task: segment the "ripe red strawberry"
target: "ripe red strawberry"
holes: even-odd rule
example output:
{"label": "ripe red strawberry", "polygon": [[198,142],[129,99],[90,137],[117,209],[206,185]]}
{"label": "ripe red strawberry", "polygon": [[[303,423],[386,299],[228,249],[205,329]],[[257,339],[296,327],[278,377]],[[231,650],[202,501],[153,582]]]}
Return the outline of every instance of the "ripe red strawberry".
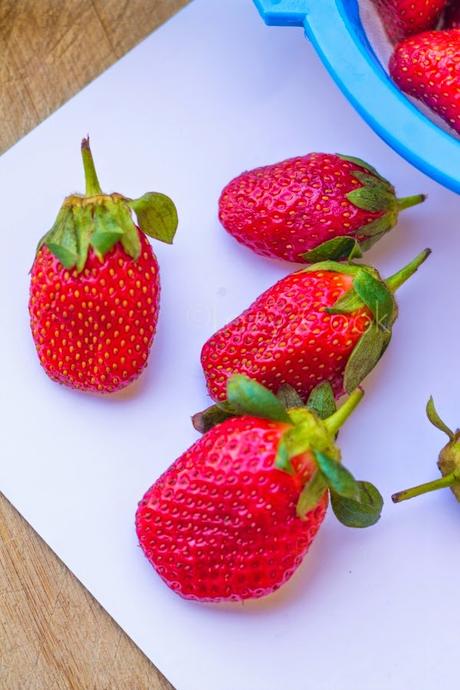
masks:
{"label": "ripe red strawberry", "polygon": [[340,463],[340,453],[334,440],[337,431],[362,397],[362,391],[356,390],[339,410],[326,418],[324,400],[332,395],[330,388],[318,390],[310,409],[297,405],[287,411],[276,397],[258,384],[241,376],[236,376],[229,382],[228,397],[240,415],[216,425],[174,462],[147,492],[139,504],[136,516],[136,528],[140,544],[146,556],[169,587],[185,598],[205,601],[240,600],[265,596],[281,587],[299,567],[323,520],[327,507],[329,490],[334,513],[344,524],[354,527],[370,526],[379,519],[383,501],[376,488],[366,482],[357,482]]}
{"label": "ripe red strawberry", "polygon": [[[163,194],[149,193],[134,201],[119,194],[104,195],[100,188],[89,146],[89,138],[82,141],[82,152],[86,181],[86,195],[73,195],[66,198],[53,226],[40,242],[31,273],[29,310],[33,337],[42,366],[53,380],[83,391],[111,393],[128,385],[138,377],[146,365],[158,318],[160,286],[157,260],[144,233],[171,244],[177,225],[177,214],[173,202]],[[132,221],[131,210],[136,213],[139,227]]]}
{"label": "ripe red strawberry", "polygon": [[443,29],[460,29],[460,0],[453,0],[448,6],[445,15]]}
{"label": "ripe red strawberry", "polygon": [[460,29],[428,32],[415,36],[404,41],[397,46],[390,60],[390,73],[397,85],[406,93],[418,99],[424,103],[445,120],[456,132],[460,133]]}
{"label": "ripe red strawberry", "polygon": [[392,185],[373,168],[360,159],[333,154],[314,153],[245,172],[230,182],[223,190],[219,202],[219,217],[225,229],[239,241],[260,254],[299,262],[346,258],[351,254],[356,256],[371,246],[395,225],[400,211],[424,200],[423,195],[397,199]]}
{"label": "ripe red strawberry", "polygon": [[409,36],[431,29],[435,28],[437,23],[446,4],[447,0],[372,0],[379,12],[390,40],[395,43]]}
{"label": "ripe red strawberry", "polygon": [[363,265],[322,262],[287,276],[266,291],[244,312],[212,336],[202,348],[201,360],[210,396],[217,401],[225,400],[227,379],[234,373],[247,374],[275,392],[282,383],[291,384],[303,398],[321,381],[329,380],[336,395],[355,389],[374,366],[386,348],[391,336],[391,327],[398,314],[393,292],[414,273],[430,252],[426,249],[412,262],[395,275],[383,282],[376,270]]}
{"label": "ripe red strawberry", "polygon": [[415,487],[398,492],[392,496],[393,502],[397,503],[430,492],[449,487],[456,499],[460,502],[460,431],[458,428],[455,432],[444,423],[437,411],[434,404],[433,398],[430,398],[426,409],[428,418],[433,425],[445,433],[450,441],[443,447],[439,455],[438,464],[442,477]]}

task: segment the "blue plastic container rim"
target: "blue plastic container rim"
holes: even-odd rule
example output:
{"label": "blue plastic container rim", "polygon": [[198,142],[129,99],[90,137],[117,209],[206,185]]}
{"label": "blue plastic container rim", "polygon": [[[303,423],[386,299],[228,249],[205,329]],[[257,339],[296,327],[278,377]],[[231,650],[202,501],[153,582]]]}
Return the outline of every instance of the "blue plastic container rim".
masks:
{"label": "blue plastic container rim", "polygon": [[423,172],[455,192],[460,193],[460,141],[433,123],[397,88],[383,68],[369,43],[361,24],[357,0],[253,0],[266,24],[282,26],[303,26],[306,33],[333,78],[355,108],[374,130],[396,151]]}

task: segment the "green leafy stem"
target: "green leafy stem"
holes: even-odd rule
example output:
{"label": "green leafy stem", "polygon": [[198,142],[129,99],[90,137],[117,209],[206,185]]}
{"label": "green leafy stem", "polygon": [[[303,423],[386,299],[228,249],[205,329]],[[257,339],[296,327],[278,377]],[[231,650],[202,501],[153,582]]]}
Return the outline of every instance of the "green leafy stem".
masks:
{"label": "green leafy stem", "polygon": [[376,365],[385,351],[391,339],[393,325],[398,315],[398,310],[394,294],[417,270],[431,254],[431,249],[425,249],[410,262],[396,273],[385,280],[382,279],[376,269],[370,266],[354,263],[341,263],[329,260],[317,263],[302,270],[306,272],[330,271],[350,275],[352,279],[352,286],[328,311],[332,314],[352,315],[366,306],[372,318],[368,327],[358,341],[347,363],[344,374],[344,389],[349,393],[359,386]]}
{"label": "green leafy stem", "polygon": [[[172,244],[178,225],[177,210],[172,200],[166,195],[156,192],[149,192],[136,199],[131,199],[118,193],[104,194],[101,189],[89,144],[89,138],[84,138],[81,145],[81,151],[85,176],[86,195],[72,195],[66,198],[52,227],[40,241],[38,249],[45,245],[67,269],[75,268],[80,273],[83,269],[87,260],[89,249],[92,248],[100,260],[120,241],[127,254],[136,261],[142,252],[138,228],[147,235],[168,244]],[[136,217],[137,223],[132,218],[133,211]]]}
{"label": "green leafy stem", "polygon": [[353,235],[341,235],[326,241],[300,256],[301,259],[309,263],[326,260],[351,260],[362,257],[363,252],[371,248],[380,238],[391,230],[396,224],[401,211],[421,203],[426,199],[426,195],[419,194],[397,199],[393,185],[388,180],[381,176],[375,168],[359,158],[337,154],[340,159],[350,162],[356,167],[351,172],[352,176],[362,184],[345,195],[346,199],[358,209],[379,215],[365,225],[353,231]]}
{"label": "green leafy stem", "polygon": [[377,489],[368,482],[357,481],[341,463],[341,456],[335,441],[338,431],[354,411],[365,393],[359,388],[352,392],[341,406],[337,409],[332,389],[329,382],[323,382],[312,391],[306,405],[291,387],[284,384],[276,395],[257,382],[243,375],[235,374],[227,382],[227,401],[213,406],[194,418],[195,427],[204,432],[231,417],[245,415],[267,419],[285,425],[277,450],[275,464],[278,469],[292,475],[295,471],[292,460],[308,452],[316,467],[315,471],[300,493],[296,511],[299,519],[305,519],[310,511],[315,508],[326,492],[330,492],[332,508],[337,518],[345,525],[353,527],[366,527],[375,524],[380,517],[383,504],[383,500]]}

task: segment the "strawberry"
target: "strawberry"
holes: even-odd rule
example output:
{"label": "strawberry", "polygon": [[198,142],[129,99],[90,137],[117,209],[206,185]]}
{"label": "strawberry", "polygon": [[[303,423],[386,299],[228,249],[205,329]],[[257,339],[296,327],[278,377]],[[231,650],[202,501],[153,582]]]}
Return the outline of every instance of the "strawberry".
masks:
{"label": "strawberry", "polygon": [[429,254],[431,250],[425,250],[403,269],[383,282],[376,270],[368,266],[351,263],[321,262],[287,276],[266,291],[244,312],[212,336],[202,348],[201,360],[209,392],[213,399],[220,402],[225,400],[227,380],[234,373],[246,374],[275,392],[282,383],[290,384],[301,396],[306,397],[317,384],[327,379],[330,383],[336,395],[355,389],[375,365],[385,350],[391,337],[391,329],[398,313],[393,292],[413,274]]}
{"label": "strawberry", "polygon": [[377,7],[390,40],[395,43],[407,37],[436,27],[443,10],[446,5],[447,0],[372,0],[373,4]]}
{"label": "strawberry", "polygon": [[[116,193],[110,195],[102,194],[87,138],[83,140],[81,148],[86,180],[86,194],[67,196],[51,229],[41,240],[31,272],[29,309],[32,334],[41,364],[50,378],[75,389],[104,393],[112,393],[128,385],[138,377],[146,365],[158,318],[160,286],[158,262],[144,233],[171,244],[177,225],[177,214],[173,202],[163,194],[149,193],[138,199],[133,200]],[[131,210],[137,214],[138,226],[132,221]]]}
{"label": "strawberry", "polygon": [[443,28],[446,29],[460,29],[460,0],[455,0],[449,4],[446,10]]}
{"label": "strawberry", "polygon": [[443,421],[436,410],[432,396],[428,402],[426,410],[429,421],[436,427],[447,435],[449,441],[442,449],[439,455],[438,464],[442,477],[415,487],[395,493],[392,497],[393,502],[397,503],[430,492],[443,488],[449,487],[457,500],[460,502],[460,430],[452,431]]}
{"label": "strawberry", "polygon": [[350,255],[359,256],[395,225],[400,211],[423,201],[425,197],[421,195],[397,199],[392,185],[373,168],[362,160],[347,156],[319,153],[314,153],[242,173],[223,189],[219,202],[219,218],[226,230],[240,242],[262,255],[300,262],[312,262],[325,259],[342,259]]}
{"label": "strawberry", "polygon": [[460,29],[428,32],[415,36],[404,41],[397,46],[390,60],[390,73],[397,85],[406,93],[418,99],[443,118],[456,132],[460,133]]}
{"label": "strawberry", "polygon": [[294,406],[284,407],[275,395],[244,376],[235,376],[229,381],[227,395],[237,415],[217,424],[175,461],[144,495],[136,514],[136,528],[141,548],[158,573],[169,587],[185,598],[204,601],[241,600],[266,596],[281,587],[299,567],[324,518],[330,493],[333,510],[341,522],[352,527],[369,527],[379,519],[383,501],[376,488],[366,482],[357,482],[340,463],[340,452],[335,443],[335,434],[362,398],[362,391],[356,390],[336,412],[331,387],[324,383],[310,399],[308,407],[303,406],[292,391],[283,391],[282,397],[294,402]]}

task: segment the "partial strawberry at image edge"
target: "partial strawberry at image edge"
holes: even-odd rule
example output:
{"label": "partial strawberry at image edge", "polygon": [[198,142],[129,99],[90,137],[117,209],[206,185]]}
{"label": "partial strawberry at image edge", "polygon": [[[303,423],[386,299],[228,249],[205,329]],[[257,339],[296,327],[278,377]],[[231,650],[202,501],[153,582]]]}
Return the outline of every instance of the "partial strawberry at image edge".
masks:
{"label": "partial strawberry at image edge", "polygon": [[438,467],[441,473],[442,477],[408,489],[393,494],[392,499],[395,504],[418,496],[445,488],[449,488],[459,503],[460,501],[460,430],[458,429],[454,432],[451,428],[447,426],[440,416],[437,411],[432,397],[429,398],[426,408],[427,416],[431,424],[443,432],[448,438],[448,443],[440,450],[438,461]]}
{"label": "partial strawberry at image edge", "polygon": [[460,29],[450,29],[422,33],[408,38],[397,45],[389,63],[390,75],[398,87],[405,93],[421,101],[444,120],[456,132],[460,135],[460,100],[458,96],[460,92]]}
{"label": "partial strawberry at image edge", "polygon": [[363,391],[356,389],[337,410],[331,386],[326,381],[313,391],[306,406],[292,388],[283,386],[277,396],[247,377],[235,375],[228,382],[227,395],[234,416],[216,424],[171,465],[147,492],[139,504],[136,516],[136,528],[141,548],[155,569],[170,588],[185,598],[201,601],[237,601],[265,596],[279,589],[299,567],[325,516],[329,494],[334,514],[345,526],[360,528],[368,527],[379,521],[384,499],[370,482],[357,481],[343,465],[335,439],[338,431],[362,399]]}
{"label": "partial strawberry at image edge", "polygon": [[[375,367],[391,341],[392,327],[398,314],[394,293],[411,277],[431,253],[428,248],[391,277],[383,281],[375,268],[355,263],[320,262],[283,278],[257,298],[244,312],[209,338],[202,348],[201,361],[210,397],[217,402],[219,409],[225,408],[227,380],[235,373],[245,374],[275,392],[281,384],[289,384],[305,399],[314,387],[325,380],[329,381],[336,396],[354,390]],[[214,414],[215,405],[194,418],[197,429],[205,428],[207,417]]]}
{"label": "partial strawberry at image edge", "polygon": [[299,156],[244,172],[226,185],[219,198],[219,218],[223,226],[237,241],[264,256],[281,258],[290,261],[309,263],[327,259],[337,260],[358,257],[372,246],[396,225],[400,212],[425,200],[425,195],[419,194],[398,199],[393,186],[373,167],[359,158],[340,154],[313,153]]}
{"label": "partial strawberry at image edge", "polygon": [[[51,229],[40,241],[31,272],[29,307],[32,334],[42,367],[52,380],[82,391],[101,393],[113,393],[135,381],[146,366],[158,319],[160,287],[158,263],[146,235],[170,244],[173,240],[178,224],[176,207],[169,197],[152,191],[135,200],[117,193],[105,194],[101,190],[87,137],[82,142],[81,149],[86,185],[86,195],[72,195],[66,198]],[[137,225],[132,218],[132,211],[137,215]]]}
{"label": "partial strawberry at image edge", "polygon": [[389,38],[394,44],[408,37],[436,27],[447,4],[447,0],[371,0],[372,4],[376,7],[381,17],[384,27]]}

